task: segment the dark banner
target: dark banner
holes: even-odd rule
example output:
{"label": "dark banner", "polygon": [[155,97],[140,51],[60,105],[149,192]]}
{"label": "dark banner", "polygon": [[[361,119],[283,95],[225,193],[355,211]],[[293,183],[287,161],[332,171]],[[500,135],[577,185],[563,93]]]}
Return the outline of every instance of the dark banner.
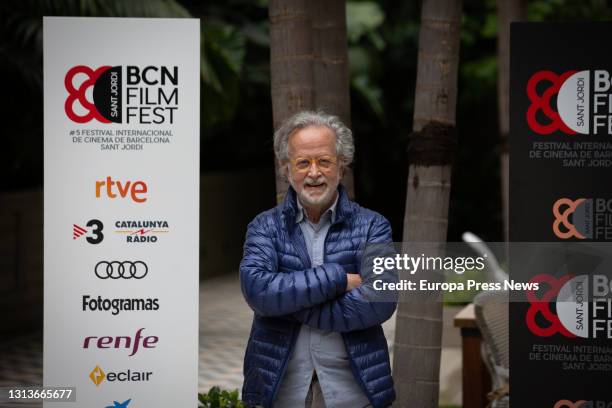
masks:
{"label": "dark banner", "polygon": [[510,133],[510,237],[513,242],[543,242],[572,243],[571,249],[559,250],[552,262],[549,252],[544,263],[534,259],[531,268],[515,268],[511,260],[511,278],[540,282],[539,291],[526,293],[524,302],[510,303],[510,397],[511,407],[561,408],[612,407],[612,312],[610,274],[606,259],[595,252],[574,250],[576,242],[589,248],[589,243],[612,241],[612,80],[612,55],[605,45],[612,36],[612,24],[604,23],[573,24],[516,23],[511,26]]}

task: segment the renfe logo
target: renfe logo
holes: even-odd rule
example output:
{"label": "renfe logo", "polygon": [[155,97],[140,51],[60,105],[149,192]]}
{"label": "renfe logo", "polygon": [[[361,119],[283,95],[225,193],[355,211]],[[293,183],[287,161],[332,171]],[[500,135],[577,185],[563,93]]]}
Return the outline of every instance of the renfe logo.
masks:
{"label": "renfe logo", "polygon": [[[125,198],[129,194],[130,198],[135,202],[140,203],[146,202],[147,198],[142,196],[148,192],[148,188],[146,183],[142,181],[131,182],[131,181],[124,182],[118,181],[113,181],[109,175],[104,182],[104,180],[96,181],[96,198],[100,198],[104,190],[108,198],[115,199],[118,193],[121,198]],[[106,189],[102,189],[105,185]],[[115,190],[115,185],[116,187],[116,193]]]}
{"label": "renfe logo", "polygon": [[158,336],[152,336],[142,337],[141,333],[145,328],[140,328],[135,335],[133,340],[131,336],[118,336],[114,337],[110,336],[104,336],[100,337],[96,336],[91,336],[85,337],[83,346],[84,350],[90,348],[90,344],[99,349],[108,349],[112,348],[117,349],[123,348],[128,350],[131,349],[131,353],[128,357],[135,355],[139,349],[142,342],[142,348],[146,348],[148,349],[155,348],[159,338]]}
{"label": "renfe logo", "polygon": [[609,71],[603,70],[584,70],[580,71],[570,70],[558,75],[551,71],[539,71],[532,75],[527,84],[526,93],[531,103],[526,114],[527,122],[531,130],[541,135],[547,135],[559,131],[569,135],[578,134],[605,134],[612,135],[612,82]]}
{"label": "renfe logo", "polygon": [[[154,66],[139,67],[135,66],[102,66],[96,69],[81,65],[69,69],[64,79],[64,86],[68,93],[64,108],[69,119],[77,123],[86,123],[94,119],[102,123],[154,124],[173,123],[176,110],[178,109],[178,67]],[[126,78],[125,84],[122,78]]]}

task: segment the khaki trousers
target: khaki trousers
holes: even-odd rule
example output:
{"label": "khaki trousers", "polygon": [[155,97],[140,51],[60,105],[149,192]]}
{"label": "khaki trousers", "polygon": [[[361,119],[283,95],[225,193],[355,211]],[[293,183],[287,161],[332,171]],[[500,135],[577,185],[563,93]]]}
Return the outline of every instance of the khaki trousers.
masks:
{"label": "khaki trousers", "polygon": [[323,395],[316,373],[313,376],[311,384],[306,398],[305,405],[306,408],[326,408]]}

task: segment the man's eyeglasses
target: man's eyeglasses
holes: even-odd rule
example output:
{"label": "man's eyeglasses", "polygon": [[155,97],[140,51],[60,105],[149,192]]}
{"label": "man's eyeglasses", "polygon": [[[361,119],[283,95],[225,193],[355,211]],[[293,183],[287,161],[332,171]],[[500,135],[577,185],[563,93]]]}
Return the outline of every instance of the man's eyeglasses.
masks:
{"label": "man's eyeglasses", "polygon": [[333,168],[337,164],[338,160],[338,156],[323,155],[325,156],[313,157],[299,157],[295,159],[289,159],[295,171],[302,173],[303,172],[308,172],[311,167],[313,163],[316,163],[317,168],[323,171],[327,171]]}

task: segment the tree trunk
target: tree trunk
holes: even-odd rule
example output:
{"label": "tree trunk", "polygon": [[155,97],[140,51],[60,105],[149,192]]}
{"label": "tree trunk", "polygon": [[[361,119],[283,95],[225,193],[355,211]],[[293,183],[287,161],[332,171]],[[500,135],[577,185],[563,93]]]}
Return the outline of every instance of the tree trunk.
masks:
{"label": "tree trunk", "polygon": [[504,231],[504,240],[509,242],[509,167],[508,148],[509,126],[509,63],[510,41],[510,23],[514,21],[520,21],[525,20],[526,14],[524,0],[497,0],[498,40],[498,101],[500,134],[501,138],[500,149],[500,159],[501,191]]}
{"label": "tree trunk", "polygon": [[[451,168],[456,148],[455,121],[457,86],[457,71],[459,56],[459,31],[461,16],[461,0],[424,0],[422,7],[413,129],[409,149],[409,174],[403,236],[405,242],[446,242],[451,178]],[[438,408],[439,376],[442,327],[442,301],[440,293],[419,298],[401,291],[398,307],[394,348],[394,376],[397,386],[398,397],[396,407],[407,407]],[[423,277],[433,280],[431,275]]]}
{"label": "tree trunk", "polygon": [[[304,110],[319,110],[338,116],[350,127],[350,110],[345,2],[338,0],[270,0],[269,8],[271,63],[271,86],[274,129],[278,129],[282,122],[297,112]],[[282,176],[276,162],[276,180],[277,202],[282,200],[289,186]],[[343,181],[349,192],[353,191],[352,171],[348,171]]]}

